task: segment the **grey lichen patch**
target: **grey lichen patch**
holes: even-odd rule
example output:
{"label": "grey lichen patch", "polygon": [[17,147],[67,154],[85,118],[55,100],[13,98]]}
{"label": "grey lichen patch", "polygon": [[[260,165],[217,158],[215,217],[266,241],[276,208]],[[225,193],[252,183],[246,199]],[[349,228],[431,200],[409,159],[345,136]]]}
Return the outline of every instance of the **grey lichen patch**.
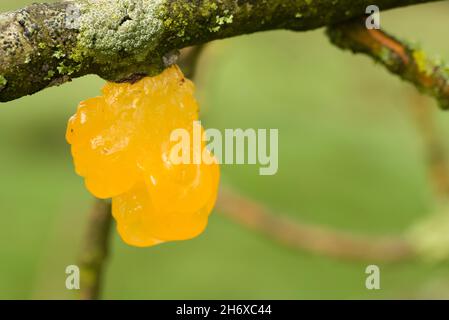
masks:
{"label": "grey lichen patch", "polygon": [[178,50],[173,50],[164,55],[162,59],[163,59],[164,67],[168,67],[173,65],[177,63],[178,60],[180,55],[180,51]]}
{"label": "grey lichen patch", "polygon": [[106,58],[120,54],[131,54],[136,55],[141,54],[142,58],[145,57],[147,52],[158,45],[158,39],[161,33],[160,31],[163,24],[162,20],[157,14],[163,0],[141,0],[137,1],[127,0],[118,1],[114,0],[90,0],[81,5],[79,45],[89,51]]}
{"label": "grey lichen patch", "polygon": [[25,34],[25,22],[28,15],[26,12],[19,12],[17,13],[11,13],[5,14],[0,17],[0,48],[2,52],[0,57],[0,61],[3,66],[15,61],[16,59],[20,59],[23,53],[32,49],[32,48]]}
{"label": "grey lichen patch", "polygon": [[51,82],[54,75],[50,70],[54,70],[63,59],[68,66],[72,63],[65,58],[72,50],[76,40],[77,30],[66,30],[66,9],[68,2],[50,4],[34,4],[22,9],[12,12],[0,14],[0,74],[8,80],[7,84],[0,85],[1,95],[0,101],[7,100],[37,91]]}
{"label": "grey lichen patch", "polygon": [[160,52],[160,42],[163,35],[163,18],[161,13],[163,5],[166,0],[88,0],[79,4],[79,32],[77,49],[69,56],[74,60],[79,61],[90,60],[93,67],[98,70],[95,72],[107,80],[118,81],[128,77],[135,73],[143,73],[154,74],[163,70],[162,58],[165,52]]}

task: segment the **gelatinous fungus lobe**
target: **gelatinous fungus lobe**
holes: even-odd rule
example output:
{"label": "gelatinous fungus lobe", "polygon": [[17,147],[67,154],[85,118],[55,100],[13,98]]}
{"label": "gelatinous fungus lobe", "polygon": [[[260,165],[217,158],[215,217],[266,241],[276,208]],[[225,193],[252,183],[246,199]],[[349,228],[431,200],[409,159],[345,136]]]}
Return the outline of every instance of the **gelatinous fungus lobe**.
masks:
{"label": "gelatinous fungus lobe", "polygon": [[174,142],[169,138],[174,130],[181,129],[191,133],[194,121],[198,119],[198,105],[194,97],[194,84],[185,78],[177,66],[172,66],[156,77],[146,77],[136,83],[107,83],[103,89],[101,96],[81,102],[76,113],[69,121],[66,137],[72,151],[76,172],[85,179],[86,188],[97,198],[112,198],[113,215],[117,223],[118,232],[126,243],[136,246],[149,246],[168,241],[191,239],[200,234],[205,228],[216,199],[219,180],[219,164],[191,163],[174,164],[170,159],[170,152]]}

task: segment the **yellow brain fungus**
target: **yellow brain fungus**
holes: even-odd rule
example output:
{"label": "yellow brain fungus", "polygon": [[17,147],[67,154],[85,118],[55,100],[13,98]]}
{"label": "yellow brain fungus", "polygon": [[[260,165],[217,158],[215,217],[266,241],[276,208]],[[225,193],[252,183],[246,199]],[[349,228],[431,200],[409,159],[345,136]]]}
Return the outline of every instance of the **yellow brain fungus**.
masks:
{"label": "yellow brain fungus", "polygon": [[170,160],[170,150],[174,143],[169,138],[174,129],[184,129],[192,133],[193,122],[198,119],[198,106],[194,96],[194,84],[185,78],[177,66],[172,66],[156,77],[147,77],[134,84],[125,83],[121,84],[109,83],[103,88],[103,95],[80,103],[77,112],[69,121],[66,137],[71,148],[77,174],[85,178],[85,184],[89,191],[98,198],[112,198],[112,209],[119,233],[124,241],[131,245],[143,247],[169,241],[190,239],[200,234],[205,228],[216,199],[219,180],[219,168],[217,163],[207,164],[173,164]]}

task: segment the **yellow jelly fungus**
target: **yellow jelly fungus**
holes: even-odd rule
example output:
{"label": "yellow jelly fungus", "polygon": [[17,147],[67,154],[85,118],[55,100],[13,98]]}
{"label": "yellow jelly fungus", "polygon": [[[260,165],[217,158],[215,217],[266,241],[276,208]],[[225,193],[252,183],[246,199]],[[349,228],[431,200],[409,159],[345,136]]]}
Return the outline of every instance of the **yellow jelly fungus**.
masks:
{"label": "yellow jelly fungus", "polygon": [[112,209],[119,234],[126,243],[139,247],[150,246],[168,241],[191,239],[201,233],[205,228],[216,199],[219,180],[219,168],[217,163],[207,164],[172,164],[168,155],[173,144],[169,137],[175,129],[184,129],[192,133],[192,123],[198,119],[198,105],[194,97],[194,84],[185,78],[177,66],[172,66],[156,77],[147,77],[134,84],[126,83],[107,83],[102,91],[103,95],[80,103],[76,114],[69,120],[66,137],[71,149],[77,174],[84,177],[87,189],[98,198],[112,198]]}

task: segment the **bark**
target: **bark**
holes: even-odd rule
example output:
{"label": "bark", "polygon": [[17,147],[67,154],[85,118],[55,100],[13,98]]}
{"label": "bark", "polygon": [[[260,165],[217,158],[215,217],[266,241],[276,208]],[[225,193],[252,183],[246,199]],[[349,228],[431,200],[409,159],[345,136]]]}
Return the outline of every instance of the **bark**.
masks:
{"label": "bark", "polygon": [[[121,81],[134,78],[138,75],[156,75],[175,60],[178,49],[189,46],[202,44],[215,40],[267,30],[284,29],[299,31],[310,30],[348,20],[365,14],[366,6],[373,4],[371,0],[176,0],[78,0],[60,2],[52,4],[35,4],[14,12],[0,14],[0,102],[10,101],[39,91],[47,87],[61,84],[74,78],[89,74],[96,74],[109,81]],[[383,10],[439,0],[379,0],[375,3]]]}

